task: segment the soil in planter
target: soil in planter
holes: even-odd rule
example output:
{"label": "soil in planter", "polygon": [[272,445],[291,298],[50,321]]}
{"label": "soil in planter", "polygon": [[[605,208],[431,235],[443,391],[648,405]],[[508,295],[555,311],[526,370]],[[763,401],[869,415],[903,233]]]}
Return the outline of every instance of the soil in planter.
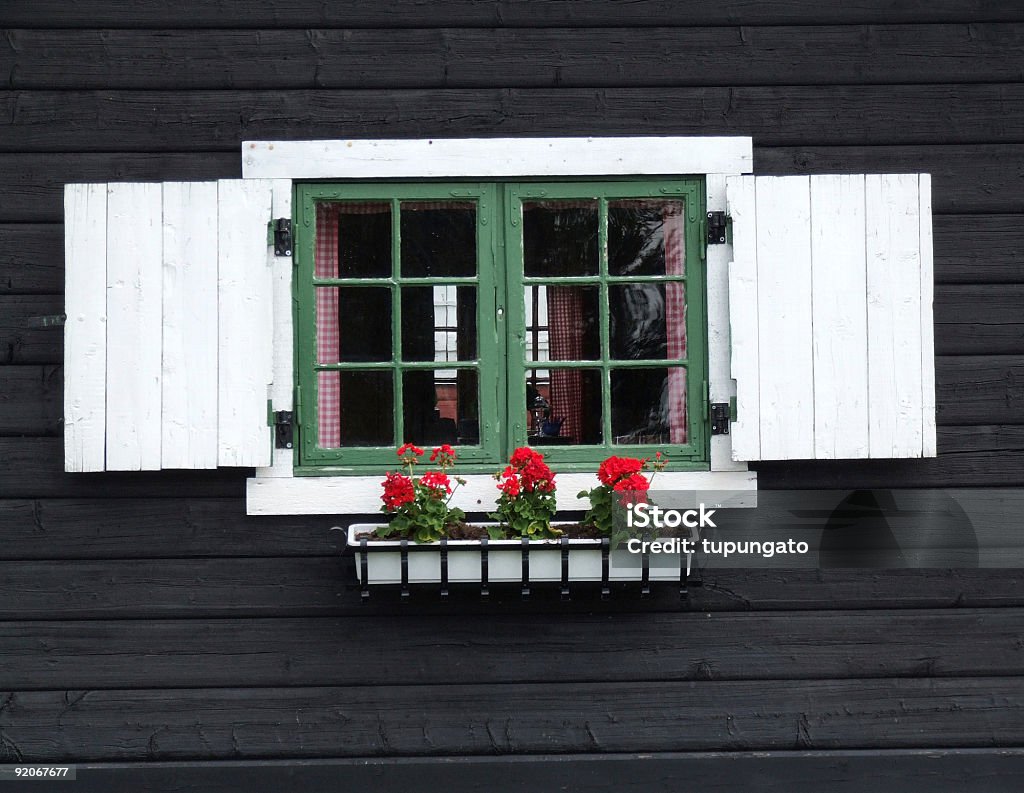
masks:
{"label": "soil in planter", "polygon": [[[454,540],[477,540],[489,537],[487,529],[483,527],[461,521],[457,523],[449,524],[447,528],[447,538]],[[571,539],[601,539],[603,536],[597,528],[591,524],[571,523],[560,523],[553,526]],[[396,540],[403,539],[396,534],[383,539],[372,532],[368,531],[356,534],[356,539],[366,538],[370,540],[379,539]]]}

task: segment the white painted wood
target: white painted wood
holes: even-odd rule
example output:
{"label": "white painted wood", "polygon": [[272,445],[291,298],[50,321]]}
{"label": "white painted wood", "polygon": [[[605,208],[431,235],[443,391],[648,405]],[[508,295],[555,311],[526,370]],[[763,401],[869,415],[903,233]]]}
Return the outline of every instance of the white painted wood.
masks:
{"label": "white painted wood", "polygon": [[[400,541],[369,539],[366,545],[373,550],[367,553],[367,577],[369,585],[402,583]],[[517,582],[522,580],[522,545],[519,539],[488,541],[488,581],[493,582]],[[603,576],[601,539],[569,539],[568,581],[601,581]],[[480,582],[482,575],[480,540],[450,540],[447,576],[448,583]],[[562,580],[561,547],[559,540],[531,540],[528,565],[530,582]],[[424,545],[408,556],[406,580],[408,584],[441,582],[440,543],[428,543],[432,550],[425,550]],[[648,576],[651,581],[679,581],[681,566],[685,564],[687,577],[691,572],[692,552],[683,557],[681,551],[652,553]],[[607,578],[612,581],[640,581],[643,575],[640,555],[623,548],[610,553]],[[360,534],[373,532],[380,524],[351,524],[347,532],[347,544],[353,551],[357,580],[362,581],[362,559]],[[698,530],[690,530],[688,539],[692,544],[699,541]]]}
{"label": "white painted wood", "polygon": [[813,416],[813,387],[814,379],[812,349],[810,211],[809,178],[802,176],[790,177],[761,177],[756,179],[758,315],[761,459],[804,459],[814,457]]}
{"label": "white painted wood", "polygon": [[[339,476],[337,477],[251,478],[247,480],[247,514],[254,515],[337,514],[370,514],[379,512],[382,476]],[[720,500],[727,497],[730,507],[756,507],[757,474],[749,471],[717,472],[661,472],[653,484],[656,489],[667,491],[701,491],[715,493]],[[471,475],[464,477],[468,483],[456,492],[451,503],[469,512],[485,512],[493,509],[497,492],[494,479],[488,475]],[[557,506],[561,510],[580,510],[588,508],[589,501],[575,497],[577,493],[597,485],[595,474],[578,473],[574,474],[558,474]]]}
{"label": "white painted wood", "polygon": [[217,182],[168,182],[163,184],[163,301],[161,467],[165,469],[208,469],[217,467],[217,362],[218,342],[217,241]]}
{"label": "white painted wood", "polygon": [[818,459],[847,459],[868,457],[868,425],[865,230],[864,175],[810,176],[811,222],[813,345],[814,457]]}
{"label": "white painted wood", "polygon": [[64,431],[65,472],[96,472],[105,469],[106,294],[107,184],[68,184],[65,188],[65,307],[66,321],[64,332]]}
{"label": "white painted wood", "polygon": [[[728,266],[732,256],[732,246],[728,244],[708,246],[706,253],[707,326],[708,349],[708,389],[710,402],[728,402],[736,396],[736,386],[730,375],[729,274]],[[734,436],[730,434],[710,436],[710,467],[712,471],[725,471],[746,470],[746,464],[732,459],[732,440]],[[706,180],[706,211],[727,211],[726,175],[709,175]],[[697,255],[688,251],[686,255]]]}
{"label": "white painted wood", "polygon": [[218,294],[219,312],[218,389],[218,466],[263,467],[271,463],[271,432],[267,419],[267,402],[273,375],[273,272],[268,263],[267,231],[272,209],[272,186],[268,180],[221,180],[218,184]]}
{"label": "white painted wood", "polygon": [[340,178],[412,178],[459,177],[499,178],[525,176],[551,176],[748,173],[752,170],[752,140],[748,137],[580,137],[576,138],[524,138],[381,140],[251,141],[242,143],[243,177],[303,179]]}
{"label": "white painted wood", "polygon": [[[273,381],[270,394],[274,410],[293,410],[294,381],[293,360],[294,347],[292,303],[293,256],[275,256],[271,247],[267,255],[272,274],[273,304]],[[287,179],[277,179],[272,181],[272,218],[292,218],[292,181]],[[272,449],[272,464],[268,467],[258,469],[256,473],[258,477],[271,476],[291,477],[293,473],[293,449]]]}
{"label": "white painted wood", "polygon": [[106,470],[159,470],[161,463],[162,213],[162,192],[160,183],[110,183],[107,188],[107,269]]}
{"label": "white painted wood", "polygon": [[732,455],[735,460],[761,460],[760,430],[759,349],[758,320],[757,208],[754,176],[739,176],[726,178],[728,211],[732,218],[732,261],[729,266],[728,277],[730,352],[730,373],[735,385],[737,400],[737,416],[730,429]]}
{"label": "white painted wood", "polygon": [[933,308],[934,290],[933,240],[932,227],[932,187],[930,174],[920,174],[919,180],[920,259],[921,291],[922,419],[922,457],[933,457],[937,454],[934,334]]}
{"label": "white painted wood", "polygon": [[917,175],[867,175],[866,180],[867,210],[867,254],[870,456],[882,458],[921,456],[923,447],[920,234],[918,182]]}

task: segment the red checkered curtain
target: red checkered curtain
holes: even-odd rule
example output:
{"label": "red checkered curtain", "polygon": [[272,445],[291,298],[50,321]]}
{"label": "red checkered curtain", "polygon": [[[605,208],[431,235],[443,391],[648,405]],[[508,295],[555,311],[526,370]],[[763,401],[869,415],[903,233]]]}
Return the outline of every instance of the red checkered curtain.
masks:
{"label": "red checkered curtain", "polygon": [[[686,331],[686,298],[684,282],[669,282],[665,284],[666,311],[667,354],[670,359],[685,358],[687,354]],[[684,211],[681,203],[672,202],[664,205],[663,221],[666,275],[683,275],[685,271]],[[668,415],[670,443],[687,443],[688,426],[687,413],[687,371],[680,367],[669,367],[668,372]]]}
{"label": "red checkered curtain", "polygon": [[[339,205],[318,202],[316,218],[315,278],[337,278],[339,274]],[[335,362],[339,360],[340,328],[338,288],[315,288],[317,362]],[[340,371],[322,371],[318,374],[318,445],[322,448],[335,448],[340,446],[341,435],[340,418]]]}
{"label": "red checkered curtain", "polygon": [[[566,287],[548,286],[547,293],[550,359],[554,361],[579,360],[583,359],[583,341],[580,329],[583,325],[582,294],[578,288],[571,286]],[[553,419],[564,418],[560,434],[578,444],[582,436],[582,415],[583,391],[582,374],[581,370],[551,369],[550,413]]]}

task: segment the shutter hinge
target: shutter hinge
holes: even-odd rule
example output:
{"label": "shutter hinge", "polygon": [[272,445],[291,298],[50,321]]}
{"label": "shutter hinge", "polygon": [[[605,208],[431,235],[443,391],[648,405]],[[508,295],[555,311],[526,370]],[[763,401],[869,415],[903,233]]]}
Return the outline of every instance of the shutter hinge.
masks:
{"label": "shutter hinge", "polygon": [[713,211],[707,212],[706,221],[706,245],[726,244],[727,240],[727,226],[731,219],[726,214],[724,211]]}
{"label": "shutter hinge", "polygon": [[730,403],[710,403],[711,435],[725,435],[729,434],[729,425],[731,417]]}
{"label": "shutter hinge", "polygon": [[282,449],[288,449],[293,448],[294,432],[293,421],[294,415],[293,411],[275,411],[274,416],[275,448]]}
{"label": "shutter hinge", "polygon": [[271,222],[273,237],[273,243],[275,256],[291,256],[293,247],[292,227],[292,223],[291,219],[285,218],[279,218]]}

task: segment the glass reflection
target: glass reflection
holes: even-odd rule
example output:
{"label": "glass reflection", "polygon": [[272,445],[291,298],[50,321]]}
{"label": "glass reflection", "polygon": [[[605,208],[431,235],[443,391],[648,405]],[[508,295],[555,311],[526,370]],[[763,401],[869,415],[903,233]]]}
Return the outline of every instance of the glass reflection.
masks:
{"label": "glass reflection", "polygon": [[524,269],[526,277],[563,277],[597,275],[598,271],[598,202],[586,201],[523,202],[523,245]]}
{"label": "glass reflection", "polygon": [[421,445],[451,444],[474,445],[479,443],[479,394],[478,375],[476,369],[455,369],[451,370],[424,370],[406,371],[403,375],[403,415],[405,440]]}
{"label": "glass reflection", "polygon": [[608,243],[609,273],[614,276],[636,276],[683,275],[684,229],[683,201],[644,200],[610,201],[608,207]]}
{"label": "glass reflection", "polygon": [[476,206],[473,202],[408,201],[400,204],[401,262],[401,275],[410,278],[475,276],[477,259],[476,228]]}
{"label": "glass reflection", "polygon": [[613,440],[615,444],[678,444],[687,442],[686,369],[678,367],[668,368],[636,368],[611,370],[611,416]]}
{"label": "glass reflection", "polygon": [[527,371],[526,398],[528,442],[532,445],[598,444],[602,442],[601,371],[597,369],[570,368],[545,370],[535,369]]}
{"label": "glass reflection", "polygon": [[531,362],[546,361],[596,360],[600,358],[600,291],[598,287],[582,286],[562,286],[551,285],[527,285],[524,289],[526,329],[526,359]]}

